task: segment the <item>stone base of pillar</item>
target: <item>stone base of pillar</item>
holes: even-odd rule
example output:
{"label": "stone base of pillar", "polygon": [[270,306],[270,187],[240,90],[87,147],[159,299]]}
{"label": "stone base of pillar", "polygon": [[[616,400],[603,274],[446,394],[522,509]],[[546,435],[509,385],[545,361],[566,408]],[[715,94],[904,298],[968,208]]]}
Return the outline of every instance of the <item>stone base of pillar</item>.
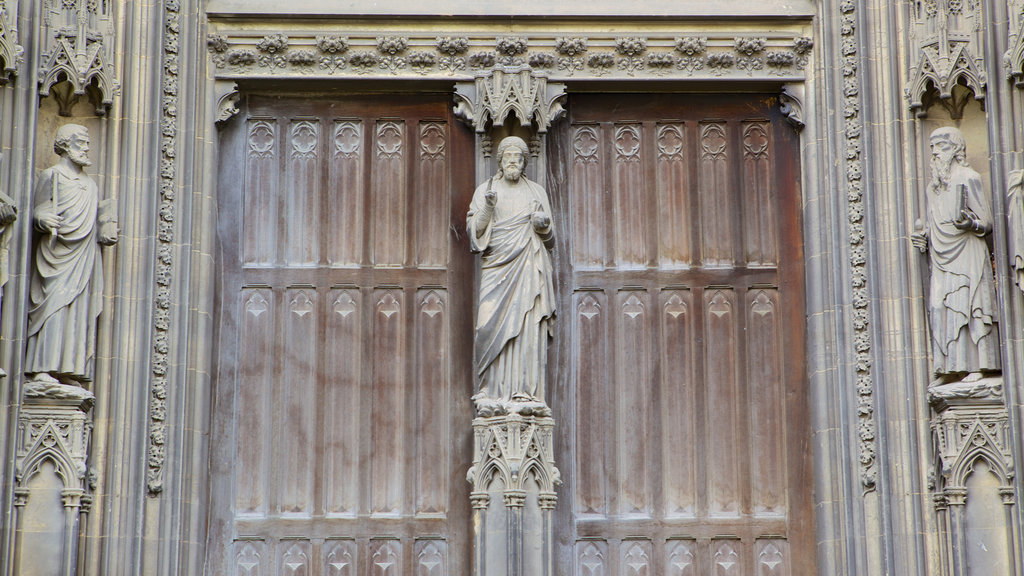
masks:
{"label": "stone base of pillar", "polygon": [[466,479],[473,485],[471,497],[474,514],[474,576],[551,576],[553,572],[553,548],[552,515],[557,499],[555,488],[560,482],[560,474],[554,463],[552,444],[554,421],[551,417],[534,415],[546,411],[530,409],[528,414],[513,410],[497,416],[481,416],[474,420],[474,460]]}

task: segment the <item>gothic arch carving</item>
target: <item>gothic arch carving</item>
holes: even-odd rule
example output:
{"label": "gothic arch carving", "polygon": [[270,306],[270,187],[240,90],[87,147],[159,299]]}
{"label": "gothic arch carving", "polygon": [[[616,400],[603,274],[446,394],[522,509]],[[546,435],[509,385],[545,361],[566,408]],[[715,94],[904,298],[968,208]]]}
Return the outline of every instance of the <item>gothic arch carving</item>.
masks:
{"label": "gothic arch carving", "polygon": [[935,91],[940,99],[947,101],[955,97],[954,90],[957,85],[965,86],[972,92],[975,99],[984,100],[986,93],[986,75],[983,68],[983,61],[978,55],[982,54],[982,8],[978,0],[915,0],[912,10],[914,23],[911,36],[915,48],[916,60],[910,70],[908,94],[911,109],[922,115],[927,108],[928,93]]}

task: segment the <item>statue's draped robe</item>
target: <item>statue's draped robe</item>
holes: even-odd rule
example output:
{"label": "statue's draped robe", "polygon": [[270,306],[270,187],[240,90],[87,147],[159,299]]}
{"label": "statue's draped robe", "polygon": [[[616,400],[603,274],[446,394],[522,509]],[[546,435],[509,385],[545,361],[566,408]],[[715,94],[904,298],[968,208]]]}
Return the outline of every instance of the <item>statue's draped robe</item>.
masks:
{"label": "statue's draped robe", "polygon": [[92,381],[95,347],[96,321],[102,305],[102,272],[97,239],[98,191],[96,183],[85,174],[75,174],[59,165],[42,171],[35,192],[36,209],[51,207],[55,187],[57,199],[56,213],[61,219],[58,236],[54,238],[48,233],[39,233],[31,289],[25,373],[45,373],[71,380]]}
{"label": "statue's draped robe", "polygon": [[474,252],[482,252],[481,271],[475,338],[474,364],[481,394],[487,398],[507,400],[524,395],[540,401],[544,401],[546,354],[554,313],[554,300],[551,259],[547,247],[554,241],[550,226],[541,233],[535,232],[530,215],[538,210],[551,214],[546,192],[539,185],[522,177],[514,186],[502,179],[492,183],[498,197],[490,222],[479,225],[476,218],[485,208],[486,182],[475,191],[467,218],[471,247]]}
{"label": "statue's draped robe", "polygon": [[953,163],[948,186],[936,192],[929,191],[928,204],[929,219],[928,227],[931,267],[929,310],[934,368],[938,375],[995,370],[1000,368],[998,332],[995,328],[994,310],[995,296],[990,256],[984,237],[972,232],[957,229],[952,222],[960,217],[960,185],[967,187],[967,207],[975,213],[982,224],[991,228],[992,214],[990,201],[984,193],[979,175],[969,168]]}

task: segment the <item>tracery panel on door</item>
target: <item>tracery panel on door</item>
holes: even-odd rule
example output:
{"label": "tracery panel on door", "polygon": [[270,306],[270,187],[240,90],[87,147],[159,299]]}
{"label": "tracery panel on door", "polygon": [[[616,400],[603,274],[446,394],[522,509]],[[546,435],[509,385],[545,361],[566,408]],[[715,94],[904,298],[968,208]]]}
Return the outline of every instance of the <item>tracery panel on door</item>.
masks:
{"label": "tracery panel on door", "polygon": [[788,575],[815,573],[808,414],[804,366],[803,283],[796,137],[777,111],[777,98],[763,95],[572,95],[568,106],[570,121],[561,126],[549,151],[551,185],[563,225],[570,233],[560,265],[566,289],[560,321],[569,334],[562,373],[569,381],[571,406],[561,410],[571,436],[560,464],[570,477],[559,505],[571,506],[573,573],[579,576],[659,574]]}
{"label": "tracery panel on door", "polygon": [[377,95],[330,98],[248,96],[243,115],[224,133],[219,188],[220,290],[212,504],[218,528],[211,531],[211,565],[217,574],[431,575],[468,573],[468,492],[463,470],[469,461],[471,307],[456,304],[471,299],[472,265],[464,237],[451,231],[463,218],[473,188],[471,163],[452,161],[473,156],[471,133],[451,121],[450,94]]}

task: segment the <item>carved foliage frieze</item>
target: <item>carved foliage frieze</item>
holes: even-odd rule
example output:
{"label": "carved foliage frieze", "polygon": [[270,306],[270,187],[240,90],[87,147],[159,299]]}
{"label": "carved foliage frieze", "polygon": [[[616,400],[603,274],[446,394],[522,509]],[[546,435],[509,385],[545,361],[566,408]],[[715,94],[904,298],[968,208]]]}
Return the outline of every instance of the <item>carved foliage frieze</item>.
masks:
{"label": "carved foliage frieze", "polygon": [[555,77],[661,78],[672,77],[802,78],[808,65],[812,39],[799,33],[778,33],[768,36],[758,31],[740,35],[725,31],[715,34],[702,31],[677,36],[633,34],[577,36],[569,34],[532,38],[527,35],[500,35],[478,34],[441,36],[398,30],[377,34],[317,34],[308,32],[287,34],[268,30],[262,37],[224,27],[208,37],[208,47],[216,76],[223,78],[262,76],[440,76],[467,76],[499,66],[527,66]]}
{"label": "carved foliage frieze", "polygon": [[[39,92],[41,96],[55,95],[63,115],[70,115],[70,108],[79,96],[88,95],[99,115],[109,110],[118,87],[114,72],[115,26],[114,2],[90,0],[49,0],[43,2],[43,14],[40,28],[41,48],[41,67],[39,77]],[[67,89],[55,87],[65,81],[69,82]]]}
{"label": "carved foliage frieze", "polygon": [[982,57],[983,49],[982,8],[979,0],[915,0],[912,9],[913,24],[911,34],[913,46],[908,93],[911,109],[920,110],[927,108],[925,100],[930,90],[935,89],[941,99],[948,100],[953,97],[954,85],[963,84],[972,90],[976,99],[984,99],[986,89],[986,76]]}
{"label": "carved foliage frieze", "polygon": [[16,74],[18,67],[23,63],[23,47],[18,44],[18,37],[16,25],[16,20],[18,12],[18,0],[0,0],[0,85],[5,84],[11,76]]}

